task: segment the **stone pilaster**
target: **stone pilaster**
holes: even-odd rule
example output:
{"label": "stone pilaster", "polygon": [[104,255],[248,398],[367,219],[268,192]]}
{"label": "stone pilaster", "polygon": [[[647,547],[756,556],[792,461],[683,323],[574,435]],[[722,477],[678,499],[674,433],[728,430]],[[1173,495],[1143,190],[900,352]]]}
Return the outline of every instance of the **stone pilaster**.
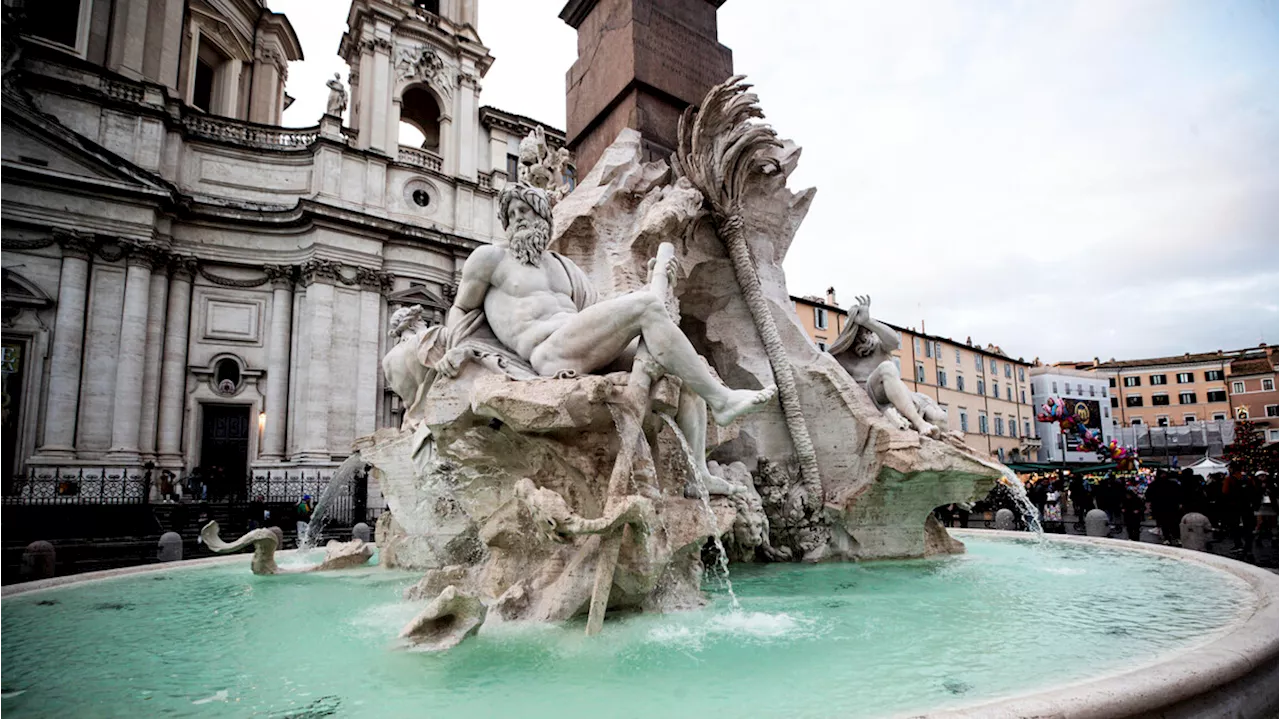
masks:
{"label": "stone pilaster", "polygon": [[124,303],[119,338],[111,431],[111,444],[108,460],[124,462],[137,462],[139,458],[139,443],[150,297],[152,264],[157,260],[156,254],[147,248],[134,248],[127,257]]}
{"label": "stone pilaster", "polygon": [[186,393],[188,335],[193,276],[196,268],[196,259],[189,257],[178,257],[173,262],[168,301],[165,340],[161,368],[160,409],[158,423],[158,453],[161,464],[168,466],[181,466],[183,456],[181,445]]}
{"label": "stone pilaster", "polygon": [[359,328],[356,354],[359,364],[357,368],[356,411],[354,430],[356,437],[371,435],[377,427],[377,411],[379,392],[380,352],[380,336],[385,331],[381,319],[384,289],[391,285],[392,277],[388,274],[364,268],[357,268],[357,278],[361,286],[359,316]]}
{"label": "stone pilaster", "polygon": [[304,420],[299,454],[294,458],[306,461],[329,461],[331,454],[328,440],[329,422],[328,414],[331,397],[330,341],[333,324],[335,285],[339,277],[340,265],[326,260],[310,260],[301,267],[301,280],[306,289],[304,302],[305,330],[309,335],[308,355],[303,358],[307,365],[306,393],[303,398]]}
{"label": "stone pilaster", "polygon": [[260,458],[269,461],[281,461],[284,457],[288,416],[288,402],[290,351],[292,333],[293,287],[293,268],[286,266],[270,266],[265,269],[272,280],[273,292],[271,322],[269,335],[266,398],[266,421]]}
{"label": "stone pilaster", "polygon": [[140,453],[147,458],[153,457],[156,451],[157,429],[160,401],[160,385],[164,346],[167,303],[170,277],[167,258],[157,255],[151,276],[146,329],[146,340],[142,386],[142,399],[138,445]]}
{"label": "stone pilaster", "polygon": [[89,273],[90,248],[87,239],[74,235],[58,236],[63,253],[59,284],[58,299],[50,357],[50,372],[43,432],[43,443],[37,455],[41,459],[74,458],[76,419],[79,396]]}
{"label": "stone pilaster", "polygon": [[117,241],[104,241],[95,246],[96,254],[90,275],[89,305],[85,335],[83,364],[76,430],[76,451],[79,459],[100,459],[112,447],[115,404],[115,384],[117,379],[121,331],[128,272],[128,268],[122,263],[127,253],[127,246]]}

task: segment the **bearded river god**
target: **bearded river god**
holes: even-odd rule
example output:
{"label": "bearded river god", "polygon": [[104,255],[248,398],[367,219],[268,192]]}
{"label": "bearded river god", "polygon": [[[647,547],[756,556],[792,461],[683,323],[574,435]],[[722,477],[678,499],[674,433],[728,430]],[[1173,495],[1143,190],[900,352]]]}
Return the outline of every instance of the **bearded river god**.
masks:
{"label": "bearded river god", "polygon": [[[642,339],[654,361],[700,399],[677,418],[695,453],[701,453],[705,443],[705,411],[722,427],[767,403],[777,393],[775,384],[758,390],[730,390],[716,378],[665,309],[663,300],[677,272],[673,262],[654,267],[649,287],[580,307],[574,296],[574,275],[583,276],[582,270],[565,257],[546,251],[551,232],[551,210],[546,192],[525,184],[508,184],[499,196],[499,218],[507,236],[506,243],[478,247],[467,260],[447,323],[450,329],[481,307],[491,331],[500,342],[529,363],[537,374],[544,377],[569,376],[603,370],[632,349],[636,339]],[[455,376],[465,355],[448,352],[434,367],[444,376]]]}

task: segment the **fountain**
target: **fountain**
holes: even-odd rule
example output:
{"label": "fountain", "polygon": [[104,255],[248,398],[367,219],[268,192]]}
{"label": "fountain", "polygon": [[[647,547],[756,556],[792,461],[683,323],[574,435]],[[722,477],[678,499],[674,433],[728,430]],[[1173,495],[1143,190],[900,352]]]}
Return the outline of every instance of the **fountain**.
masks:
{"label": "fountain", "polygon": [[[572,194],[550,184],[560,174],[528,168],[500,194],[507,244],[482,247],[469,258],[446,326],[428,326],[414,307],[395,313],[384,373],[406,408],[403,425],[359,440],[349,470],[369,464],[389,508],[376,526],[377,566],[368,566],[368,547],[331,546],[330,562],[290,553],[289,571],[276,571],[276,535],[264,530],[225,544],[207,527],[206,542],[215,552],[255,547],[250,574],[239,556],[198,560],[100,583],[90,577],[5,588],[3,710],[17,715],[125,712],[224,715],[693,715],[727,711],[756,717],[953,712],[954,717],[1050,713],[1127,716],[1162,710],[1207,716],[1226,706],[1243,717],[1275,710],[1277,594],[1274,577],[1228,559],[1087,538],[1029,540],[1014,533],[947,532],[930,514],[937,505],[975,500],[1009,472],[947,431],[945,411],[905,392],[866,308],[834,355],[816,350],[795,321],[780,264],[815,192],[786,188],[800,151],[773,136],[741,78],[731,78],[681,121],[681,146],[671,162],[642,162],[639,135],[625,130]],[[171,672],[167,654],[202,657],[198,668]],[[47,679],[64,667],[74,669],[76,689]],[[703,565],[705,548],[714,547],[714,570]]]}

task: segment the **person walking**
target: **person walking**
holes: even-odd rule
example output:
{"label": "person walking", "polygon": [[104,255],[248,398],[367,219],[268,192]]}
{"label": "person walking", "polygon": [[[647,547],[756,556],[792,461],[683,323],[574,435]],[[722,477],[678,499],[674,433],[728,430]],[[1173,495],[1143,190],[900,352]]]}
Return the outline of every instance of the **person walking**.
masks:
{"label": "person walking", "polygon": [[1142,524],[1145,518],[1146,505],[1143,499],[1132,486],[1126,489],[1122,506],[1122,512],[1124,524],[1128,537],[1132,541],[1140,541]]}
{"label": "person walking", "polygon": [[1150,505],[1151,513],[1161,532],[1163,543],[1169,545],[1180,544],[1181,497],[1179,485],[1171,478],[1166,470],[1162,469],[1157,471],[1156,477],[1147,488],[1146,501]]}
{"label": "person walking", "polygon": [[1083,532],[1084,526],[1084,518],[1088,511],[1094,507],[1094,500],[1087,483],[1081,475],[1072,475],[1068,487],[1068,493],[1075,518],[1076,527]]}

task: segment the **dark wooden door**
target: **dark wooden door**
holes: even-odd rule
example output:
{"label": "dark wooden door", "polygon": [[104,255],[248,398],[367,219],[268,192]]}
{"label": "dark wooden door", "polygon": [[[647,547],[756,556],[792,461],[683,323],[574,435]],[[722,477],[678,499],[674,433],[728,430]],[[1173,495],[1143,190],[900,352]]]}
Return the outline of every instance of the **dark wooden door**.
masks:
{"label": "dark wooden door", "polygon": [[200,470],[207,485],[210,499],[242,498],[247,473],[250,425],[250,407],[206,404],[203,408],[203,426]]}

